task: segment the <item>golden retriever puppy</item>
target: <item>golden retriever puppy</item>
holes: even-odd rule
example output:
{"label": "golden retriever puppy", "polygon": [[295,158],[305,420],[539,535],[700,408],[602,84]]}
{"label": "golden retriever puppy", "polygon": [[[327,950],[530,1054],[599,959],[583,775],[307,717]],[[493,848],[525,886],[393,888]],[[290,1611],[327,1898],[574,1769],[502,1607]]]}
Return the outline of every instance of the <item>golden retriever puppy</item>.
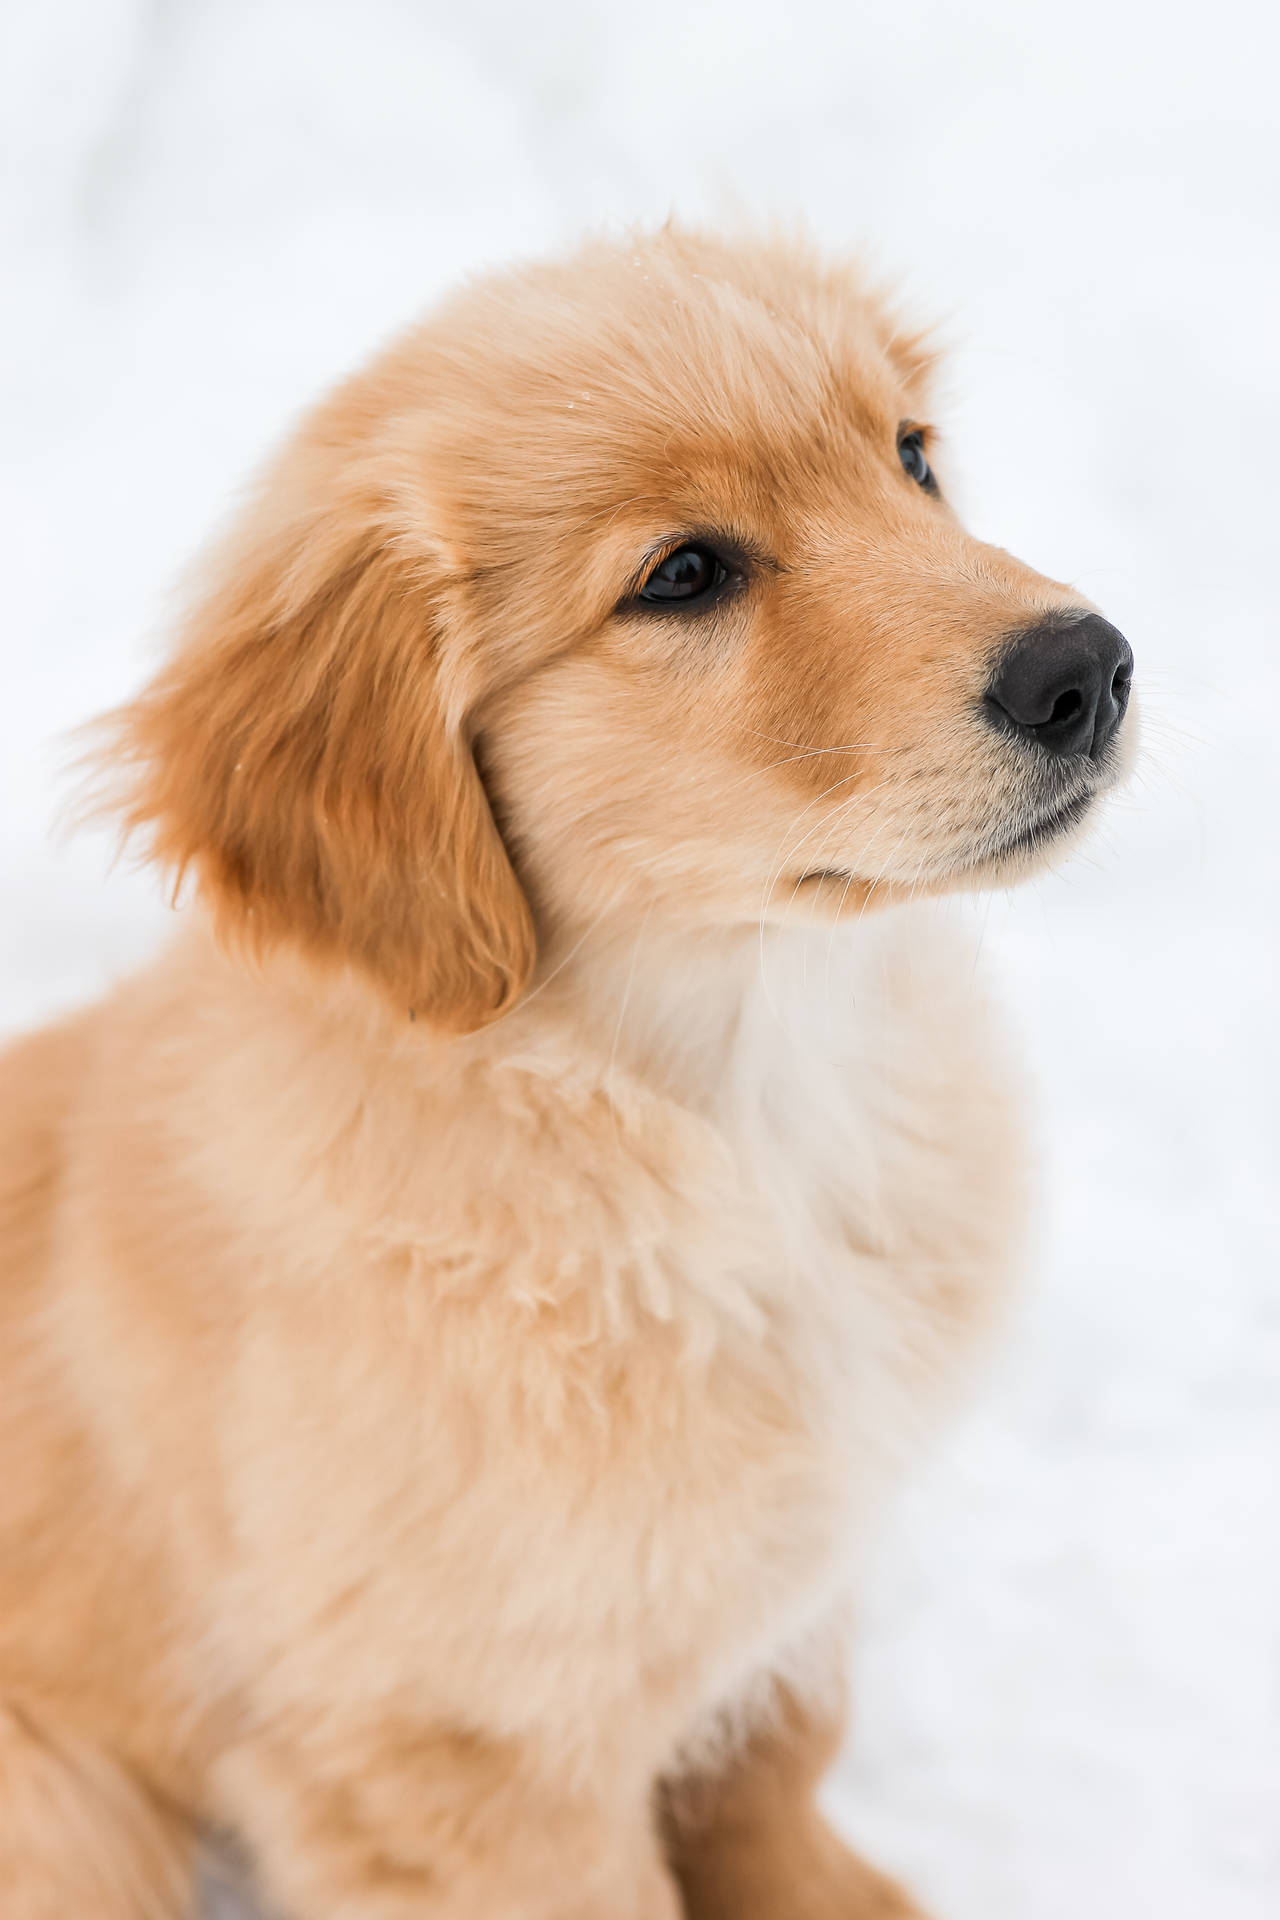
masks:
{"label": "golden retriever puppy", "polygon": [[731,243],[670,229],[474,285],[352,379],[306,421],[213,563],[172,664],[113,721],[106,751],[126,825],[194,898],[173,949],[98,1005],[8,1051],[0,1143],[0,1908],[6,1920],[157,1920],[183,1912],[199,1832],[239,1834],[272,1911],[312,1920],[840,1920],[917,1911],[822,1823],[813,1791],[840,1733],[844,1615],[878,1506],[959,1383],[1017,1261],[1022,1127],[968,951],[911,897],[1015,881],[1064,849],[1122,768],[1131,659],[1125,640],[1077,595],[964,532],[935,473],[926,352],[849,272],[788,243]]}

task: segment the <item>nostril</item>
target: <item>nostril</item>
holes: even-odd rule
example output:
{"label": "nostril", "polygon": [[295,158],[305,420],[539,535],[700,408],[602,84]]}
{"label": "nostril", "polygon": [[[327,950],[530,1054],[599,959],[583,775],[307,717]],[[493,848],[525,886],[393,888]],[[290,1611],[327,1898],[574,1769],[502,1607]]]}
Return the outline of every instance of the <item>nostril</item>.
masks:
{"label": "nostril", "polygon": [[1120,704],[1124,703],[1129,694],[1132,678],[1132,666],[1127,663],[1118,667],[1112,681],[1111,690],[1113,698]]}
{"label": "nostril", "polygon": [[1075,718],[1082,711],[1083,699],[1078,689],[1071,689],[1058,696],[1048,717],[1048,725],[1063,724]]}

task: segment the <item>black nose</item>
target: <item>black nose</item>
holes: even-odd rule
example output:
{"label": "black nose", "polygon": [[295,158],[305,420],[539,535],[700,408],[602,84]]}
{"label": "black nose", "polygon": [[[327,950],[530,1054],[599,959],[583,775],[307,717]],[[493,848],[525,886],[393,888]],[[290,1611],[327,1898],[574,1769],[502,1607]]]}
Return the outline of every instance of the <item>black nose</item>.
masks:
{"label": "black nose", "polygon": [[1132,649],[1116,628],[1096,614],[1069,614],[1053,615],[1007,641],[984,700],[990,719],[1004,730],[1036,744],[1054,756],[1099,759],[1119,728],[1128,702],[1133,669]]}

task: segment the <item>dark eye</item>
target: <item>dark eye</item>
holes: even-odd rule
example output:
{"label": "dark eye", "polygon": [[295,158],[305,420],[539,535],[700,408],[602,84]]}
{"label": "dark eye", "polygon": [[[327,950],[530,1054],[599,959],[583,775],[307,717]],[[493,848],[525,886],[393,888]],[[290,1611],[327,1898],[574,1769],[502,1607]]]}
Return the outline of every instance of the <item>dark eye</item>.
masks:
{"label": "dark eye", "polygon": [[688,602],[705,596],[723,583],[729,573],[727,567],[710,548],[698,544],[686,544],[667,555],[650,574],[640,590],[639,599],[659,603]]}
{"label": "dark eye", "polygon": [[906,432],[898,441],[898,450],[900,461],[906,473],[919,485],[929,491],[937,491],[937,483],[925,454],[923,433],[917,430]]}

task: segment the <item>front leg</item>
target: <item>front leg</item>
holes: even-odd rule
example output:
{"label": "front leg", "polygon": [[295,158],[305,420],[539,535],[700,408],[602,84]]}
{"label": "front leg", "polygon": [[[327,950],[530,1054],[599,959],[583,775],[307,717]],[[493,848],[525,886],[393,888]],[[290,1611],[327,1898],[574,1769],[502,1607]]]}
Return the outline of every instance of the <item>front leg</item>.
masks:
{"label": "front leg", "polygon": [[655,1833],[647,1792],[562,1782],[532,1747],[468,1732],[389,1725],[360,1731],[336,1748],[296,1735],[239,1749],[222,1763],[219,1797],[228,1817],[247,1841],[265,1903],[291,1920],[682,1920],[679,1898]]}
{"label": "front leg", "polygon": [[846,1718],[843,1706],[819,1709],[780,1683],[774,1709],[722,1764],[663,1784],[660,1800],[668,1856],[679,1881],[688,1920],[925,1920],[922,1912],[903,1890],[848,1849],[817,1808],[816,1790],[839,1746]]}

